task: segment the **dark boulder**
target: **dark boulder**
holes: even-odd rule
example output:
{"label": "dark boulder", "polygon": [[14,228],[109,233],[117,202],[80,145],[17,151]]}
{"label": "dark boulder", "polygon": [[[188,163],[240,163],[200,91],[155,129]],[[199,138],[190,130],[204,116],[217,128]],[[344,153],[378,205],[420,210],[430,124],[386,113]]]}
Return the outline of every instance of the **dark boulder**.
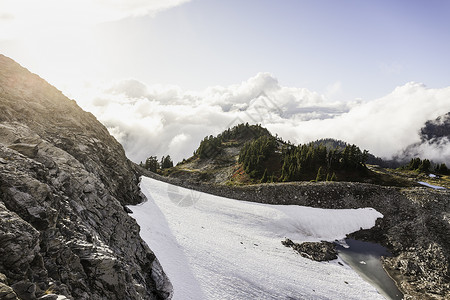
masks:
{"label": "dark boulder", "polygon": [[284,246],[293,248],[297,252],[303,257],[316,261],[328,261],[332,260],[337,259],[337,252],[333,243],[325,241],[317,242],[304,242],[300,244],[298,243],[294,243],[291,239],[287,239],[281,242]]}

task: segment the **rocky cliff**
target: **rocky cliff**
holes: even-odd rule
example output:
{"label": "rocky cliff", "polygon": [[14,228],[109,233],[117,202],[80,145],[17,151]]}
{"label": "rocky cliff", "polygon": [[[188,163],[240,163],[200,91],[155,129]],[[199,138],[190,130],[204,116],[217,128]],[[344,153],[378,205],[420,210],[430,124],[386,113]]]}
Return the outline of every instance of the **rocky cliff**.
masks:
{"label": "rocky cliff", "polygon": [[10,59],[0,55],[0,299],[110,299],[169,299],[173,290],[155,256],[139,236],[139,225],[126,213],[125,204],[137,204],[143,200],[138,186],[139,178],[121,146],[96,119],[93,115],[84,111],[55,88],[36,75],[32,74]]}
{"label": "rocky cliff", "polygon": [[145,170],[141,169],[142,174],[163,181],[184,187],[220,196],[247,201],[272,204],[295,205],[334,209],[372,207],[382,213],[385,217],[377,220],[376,226],[369,230],[361,230],[353,234],[353,238],[377,242],[384,245],[395,255],[384,259],[383,264],[388,273],[395,279],[399,287],[404,292],[406,300],[445,300],[450,298],[450,190],[434,190],[423,187],[414,187],[404,188],[388,187],[362,183],[338,182],[302,182],[248,185],[244,186],[229,186],[221,184],[212,184],[160,176]]}

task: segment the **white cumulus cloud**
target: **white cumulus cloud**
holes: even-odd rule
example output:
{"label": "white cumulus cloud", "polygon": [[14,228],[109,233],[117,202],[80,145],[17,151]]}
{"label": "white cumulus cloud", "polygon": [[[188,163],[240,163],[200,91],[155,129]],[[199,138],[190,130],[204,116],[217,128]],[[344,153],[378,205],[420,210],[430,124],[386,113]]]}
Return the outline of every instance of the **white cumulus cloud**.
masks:
{"label": "white cumulus cloud", "polygon": [[260,73],[246,81],[226,87],[221,86],[211,87],[201,91],[184,91],[176,86],[148,86],[136,80],[125,80],[115,83],[77,99],[85,109],[94,113],[123,145],[129,157],[136,162],[142,161],[150,155],[160,156],[169,154],[177,162],[192,155],[202,138],[211,134],[215,135],[227,128],[242,122],[259,123],[268,128],[271,132],[295,143],[303,143],[322,138],[335,138],[354,143],[378,156],[389,158],[399,153],[409,145],[420,142],[420,129],[427,120],[432,120],[450,111],[450,88],[432,89],[417,83],[409,83],[399,87],[386,96],[371,101],[333,102],[323,95],[304,88],[288,87],[282,86],[274,76],[268,73]]}

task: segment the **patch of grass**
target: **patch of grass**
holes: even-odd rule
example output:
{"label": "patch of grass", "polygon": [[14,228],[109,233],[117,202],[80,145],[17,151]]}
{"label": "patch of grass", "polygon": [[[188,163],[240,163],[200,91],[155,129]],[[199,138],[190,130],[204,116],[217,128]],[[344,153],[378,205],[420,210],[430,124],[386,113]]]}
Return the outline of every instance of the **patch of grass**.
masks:
{"label": "patch of grass", "polygon": [[371,171],[372,174],[364,181],[363,182],[386,186],[407,187],[418,185],[412,180],[411,180],[407,177],[400,176],[395,174],[385,173],[381,172]]}
{"label": "patch of grass", "polygon": [[450,176],[441,176],[434,178],[430,177],[426,174],[420,173],[416,171],[412,170],[396,169],[382,168],[378,166],[368,166],[369,168],[374,174],[372,177],[372,183],[381,185],[390,186],[408,187],[411,186],[419,186],[418,181],[426,182],[433,185],[445,187],[450,189]]}
{"label": "patch of grass", "polygon": [[242,164],[237,164],[234,169],[234,172],[226,183],[228,185],[246,185],[250,184],[255,183],[245,171],[243,168]]}

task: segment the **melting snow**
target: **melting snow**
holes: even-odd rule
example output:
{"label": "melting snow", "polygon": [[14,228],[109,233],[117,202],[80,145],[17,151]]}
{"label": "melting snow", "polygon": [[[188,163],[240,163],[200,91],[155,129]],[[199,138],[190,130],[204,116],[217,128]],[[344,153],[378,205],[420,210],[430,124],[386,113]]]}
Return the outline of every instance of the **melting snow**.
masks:
{"label": "melting snow", "polygon": [[174,299],[341,299],[384,299],[375,289],[348,266],[339,264],[340,259],[330,262],[315,262],[302,257],[289,248],[282,246],[281,241],[287,237],[296,242],[343,239],[346,234],[360,229],[373,227],[376,219],[383,216],[372,208],[359,209],[331,210],[297,206],[270,205],[240,201],[211,195],[173,186],[168,184],[144,177],[141,183],[142,190],[149,200],[139,206],[130,206],[133,216],[141,227],[141,236],[155,253],[174,287]]}
{"label": "melting snow", "polygon": [[445,187],[444,187],[433,185],[430,184],[425,182],[419,181],[418,183],[425,186],[435,189],[445,189]]}

